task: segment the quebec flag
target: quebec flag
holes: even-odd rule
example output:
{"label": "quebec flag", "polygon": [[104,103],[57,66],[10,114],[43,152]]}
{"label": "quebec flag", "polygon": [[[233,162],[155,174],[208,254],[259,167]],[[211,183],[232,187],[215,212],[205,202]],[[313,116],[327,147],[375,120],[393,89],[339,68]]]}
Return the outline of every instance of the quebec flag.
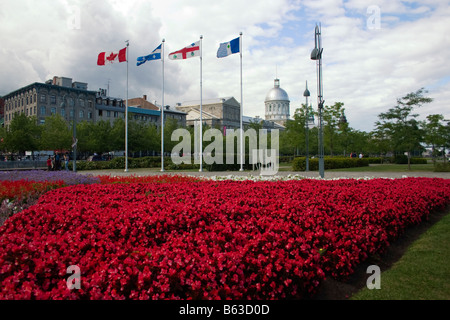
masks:
{"label": "quebec flag", "polygon": [[143,64],[148,61],[155,60],[160,60],[161,58],[161,48],[162,44],[160,44],[152,53],[146,56],[138,57],[137,60],[137,66],[139,66]]}
{"label": "quebec flag", "polygon": [[217,52],[217,58],[222,58],[235,53],[239,53],[240,51],[240,39],[239,37],[235,39],[234,39],[229,42],[221,43],[219,48]]}

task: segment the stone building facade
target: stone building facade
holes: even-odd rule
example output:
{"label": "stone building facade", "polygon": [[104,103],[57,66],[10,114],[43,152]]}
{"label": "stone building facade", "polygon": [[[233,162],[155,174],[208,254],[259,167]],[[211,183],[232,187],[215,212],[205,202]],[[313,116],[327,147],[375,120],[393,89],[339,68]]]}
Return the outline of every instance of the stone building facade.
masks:
{"label": "stone building facade", "polygon": [[79,82],[72,83],[71,79],[54,77],[53,80],[50,80],[45,83],[34,83],[12,92],[4,96],[5,105],[4,120],[5,127],[9,126],[14,116],[23,113],[28,116],[36,116],[38,120],[38,124],[44,124],[47,117],[57,113],[68,121],[72,120],[74,115],[76,121],[80,121],[84,120],[91,121],[95,121],[95,110],[96,92],[87,90],[87,85]]}
{"label": "stone building facade", "polygon": [[[120,118],[124,119],[125,115],[126,101],[120,98],[116,98],[108,96],[106,90],[92,91],[87,90],[88,84],[81,82],[72,82],[72,78],[58,77],[52,79],[43,83],[34,83],[14,91],[4,96],[4,126],[8,127],[15,115],[22,113],[28,116],[36,116],[38,120],[38,124],[44,124],[46,118],[54,114],[59,114],[68,122],[75,118],[76,123],[84,121],[90,121],[94,122],[103,121],[109,121],[112,125],[116,119]],[[161,112],[159,107],[147,101],[147,96],[141,98],[137,98],[129,99],[129,114],[133,120],[149,122],[159,127],[160,125]],[[175,119],[181,127],[186,125],[186,114],[178,110],[166,106],[165,113],[165,119]]]}
{"label": "stone building facade", "polygon": [[[240,128],[240,103],[233,97],[227,97],[225,98],[211,99],[202,101],[202,116],[203,124],[223,130],[224,128],[235,129]],[[186,123],[187,126],[194,126],[195,122],[200,120],[200,101],[191,101],[176,105],[176,109],[187,114]]]}

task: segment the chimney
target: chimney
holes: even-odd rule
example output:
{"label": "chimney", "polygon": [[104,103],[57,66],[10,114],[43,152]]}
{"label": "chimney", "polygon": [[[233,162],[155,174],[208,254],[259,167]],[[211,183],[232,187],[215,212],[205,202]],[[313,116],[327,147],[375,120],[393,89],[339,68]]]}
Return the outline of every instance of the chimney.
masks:
{"label": "chimney", "polygon": [[143,95],[143,98],[146,102],[147,100],[147,95]]}

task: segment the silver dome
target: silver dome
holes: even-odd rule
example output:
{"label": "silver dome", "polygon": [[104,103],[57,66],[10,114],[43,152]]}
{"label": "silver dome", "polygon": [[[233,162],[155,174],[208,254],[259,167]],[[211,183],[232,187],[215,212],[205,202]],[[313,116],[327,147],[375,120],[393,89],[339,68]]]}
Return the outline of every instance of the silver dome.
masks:
{"label": "silver dome", "polygon": [[268,93],[266,97],[265,102],[272,101],[290,101],[289,98],[289,97],[285,90],[281,89],[279,83],[279,79],[275,79],[275,83],[274,88],[271,89]]}

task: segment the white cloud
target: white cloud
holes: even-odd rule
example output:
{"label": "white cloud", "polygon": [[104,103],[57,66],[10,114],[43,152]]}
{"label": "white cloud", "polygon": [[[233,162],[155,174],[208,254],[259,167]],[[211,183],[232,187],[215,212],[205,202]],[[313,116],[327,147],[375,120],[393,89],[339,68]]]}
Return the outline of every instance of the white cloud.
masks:
{"label": "white cloud", "polygon": [[[435,101],[419,112],[448,113],[448,83],[441,80],[450,74],[450,67],[447,63],[450,58],[450,27],[447,22],[450,11],[449,1],[434,0],[414,1],[367,0],[344,0],[260,1],[244,2],[236,0],[213,2],[205,0],[127,1],[57,0],[5,0],[0,3],[0,40],[2,44],[0,51],[0,95],[34,82],[42,82],[56,75],[71,77],[75,80],[88,82],[91,91],[105,86],[109,78],[111,92],[113,96],[125,97],[126,63],[99,68],[96,64],[98,52],[123,49],[126,40],[130,40],[129,97],[145,95],[161,103],[161,62],[149,62],[138,68],[135,64],[136,57],[147,54],[157,47],[165,37],[167,54],[198,40],[203,35],[203,99],[233,96],[240,102],[239,54],[217,60],[216,52],[220,42],[228,41],[243,34],[244,114],[264,117],[264,100],[277,74],[291,99],[291,113],[304,102],[303,93],[306,79],[308,80],[312,104],[316,105],[316,68],[309,56],[314,44],[314,27],[316,22],[322,23],[324,54],[324,93],[326,104],[344,102],[351,127],[362,130],[371,130],[378,114],[393,106],[397,98],[423,87],[430,87],[429,94]],[[182,61],[165,61],[165,74],[166,104],[200,99],[200,81],[199,58]],[[372,30],[367,27],[367,8],[374,5],[380,8],[381,28]],[[79,28],[69,28],[79,21]],[[79,18],[74,16],[79,8]]]}

